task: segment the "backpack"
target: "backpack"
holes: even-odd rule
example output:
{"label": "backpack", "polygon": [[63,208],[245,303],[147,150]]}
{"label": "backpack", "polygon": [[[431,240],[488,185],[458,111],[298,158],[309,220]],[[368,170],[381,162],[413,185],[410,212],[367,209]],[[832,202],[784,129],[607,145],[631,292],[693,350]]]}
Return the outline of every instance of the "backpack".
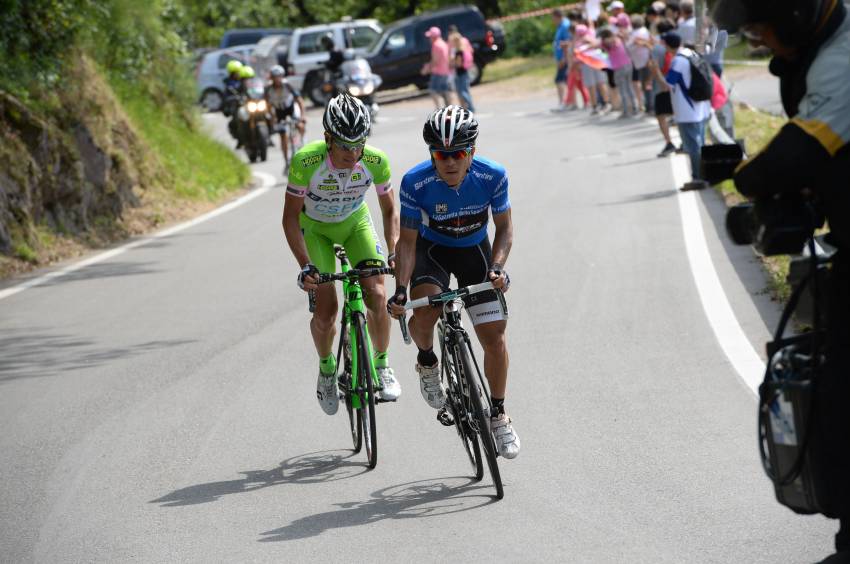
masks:
{"label": "backpack", "polygon": [[691,75],[691,82],[690,86],[687,90],[687,94],[690,99],[694,101],[707,101],[711,100],[714,88],[713,80],[712,76],[713,72],[708,62],[698,53],[692,51],[690,55],[681,54],[681,56],[687,59],[690,65]]}

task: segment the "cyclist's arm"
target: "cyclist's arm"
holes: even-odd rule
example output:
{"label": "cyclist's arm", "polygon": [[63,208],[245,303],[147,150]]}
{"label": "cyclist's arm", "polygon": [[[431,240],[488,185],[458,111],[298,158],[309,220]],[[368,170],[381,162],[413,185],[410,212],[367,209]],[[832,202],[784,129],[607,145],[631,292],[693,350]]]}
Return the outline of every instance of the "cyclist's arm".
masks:
{"label": "cyclist's arm", "polygon": [[309,257],[299,221],[299,217],[303,204],[303,196],[299,196],[288,193],[285,196],[285,201],[282,220],[283,230],[289,247],[299,266],[303,268],[309,261]]}
{"label": "cyclist's arm", "polygon": [[495,228],[495,233],[492,248],[492,264],[497,264],[504,266],[508,258],[512,245],[513,234],[511,212],[509,208],[502,213],[493,215],[493,219]]}
{"label": "cyclist's arm", "polygon": [[418,233],[418,229],[413,229],[402,226],[395,250],[396,255],[395,262],[395,275],[398,286],[408,287],[409,285],[415,264],[415,256]]}
{"label": "cyclist's arm", "polygon": [[399,235],[399,212],[394,200],[393,191],[389,191],[379,195],[378,200],[382,212],[383,220],[384,234],[387,245],[387,251],[388,255],[394,253]]}

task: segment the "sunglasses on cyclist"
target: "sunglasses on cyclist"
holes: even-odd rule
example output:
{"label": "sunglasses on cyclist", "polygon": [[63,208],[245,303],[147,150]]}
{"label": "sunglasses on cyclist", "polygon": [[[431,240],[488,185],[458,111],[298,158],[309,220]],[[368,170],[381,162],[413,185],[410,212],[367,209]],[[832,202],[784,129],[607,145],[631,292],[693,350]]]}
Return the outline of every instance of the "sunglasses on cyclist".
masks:
{"label": "sunglasses on cyclist", "polygon": [[341,141],[335,138],[332,138],[332,142],[338,147],[345,150],[350,152],[354,152],[362,150],[365,146],[366,142],[364,141],[357,143],[352,144]]}
{"label": "sunglasses on cyclist", "polygon": [[444,161],[449,159],[460,160],[467,158],[471,153],[471,148],[458,149],[447,151],[431,148],[430,151],[433,158],[438,161]]}

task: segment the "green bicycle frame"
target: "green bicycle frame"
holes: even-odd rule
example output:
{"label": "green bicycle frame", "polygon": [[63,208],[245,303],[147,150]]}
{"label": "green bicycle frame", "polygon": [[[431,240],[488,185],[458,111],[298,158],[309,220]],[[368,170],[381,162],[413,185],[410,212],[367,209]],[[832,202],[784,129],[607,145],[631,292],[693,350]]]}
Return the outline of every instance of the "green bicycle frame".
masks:
{"label": "green bicycle frame", "polygon": [[[367,393],[365,383],[359,382],[359,363],[365,359],[360,359],[359,348],[357,344],[357,324],[353,322],[356,315],[363,316],[364,337],[368,356],[365,360],[368,365],[369,372],[372,378],[375,389],[381,386],[374,363],[374,351],[366,322],[366,308],[362,288],[357,280],[351,281],[347,280],[342,280],[343,300],[343,326],[348,329],[352,360],[351,375],[352,405],[355,409],[363,407],[360,400],[362,392],[364,399]],[[351,269],[349,262],[345,260],[340,260],[341,270],[344,274]]]}

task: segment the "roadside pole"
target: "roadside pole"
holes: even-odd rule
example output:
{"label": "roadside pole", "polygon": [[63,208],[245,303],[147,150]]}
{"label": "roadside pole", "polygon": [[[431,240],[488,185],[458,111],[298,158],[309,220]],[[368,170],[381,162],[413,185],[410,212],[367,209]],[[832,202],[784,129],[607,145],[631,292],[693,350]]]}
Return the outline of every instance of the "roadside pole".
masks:
{"label": "roadside pole", "polygon": [[695,0],[696,36],[696,48],[698,52],[703,53],[705,52],[705,30],[704,32],[706,0]]}

